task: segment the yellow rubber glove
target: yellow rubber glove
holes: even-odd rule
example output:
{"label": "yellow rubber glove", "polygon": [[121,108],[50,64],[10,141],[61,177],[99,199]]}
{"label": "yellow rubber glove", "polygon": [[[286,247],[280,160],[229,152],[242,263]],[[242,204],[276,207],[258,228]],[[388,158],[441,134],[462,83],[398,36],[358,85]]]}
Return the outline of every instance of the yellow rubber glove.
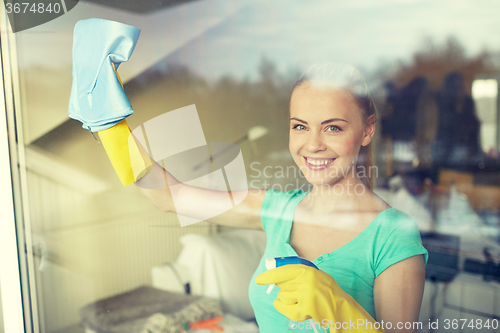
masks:
{"label": "yellow rubber glove", "polygon": [[[273,304],[276,309],[286,317],[299,321],[304,321],[311,318],[322,325],[328,325],[330,332],[384,332],[384,330],[375,328],[380,326],[363,307],[344,291],[330,275],[322,271],[312,267],[300,264],[290,264],[269,270],[257,276],[255,282],[260,285],[276,284],[280,289]],[[352,323],[360,323],[355,325]]]}
{"label": "yellow rubber glove", "polygon": [[[149,156],[143,148],[139,146],[133,137],[125,119],[116,125],[104,130],[98,132],[99,137],[114,168],[120,180],[124,186],[128,185],[143,177],[152,167],[154,162]],[[123,89],[123,84],[119,76],[113,63],[111,63],[114,71]]]}
{"label": "yellow rubber glove", "polygon": [[98,133],[99,137],[113,166],[120,180],[124,186],[128,185],[143,177],[152,167],[154,162],[147,154],[144,149],[138,145],[133,137],[125,119],[115,125]]}

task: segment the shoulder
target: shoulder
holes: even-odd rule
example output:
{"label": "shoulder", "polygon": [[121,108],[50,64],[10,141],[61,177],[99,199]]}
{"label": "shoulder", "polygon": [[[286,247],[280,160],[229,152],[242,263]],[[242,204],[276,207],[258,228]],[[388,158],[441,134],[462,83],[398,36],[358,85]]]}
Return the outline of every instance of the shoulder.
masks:
{"label": "shoulder", "polygon": [[418,223],[406,213],[402,211],[395,208],[389,208],[381,213],[381,221],[380,225],[385,231],[390,233],[395,232],[401,231],[408,230],[418,231]]}
{"label": "shoulder", "polygon": [[307,193],[299,189],[295,189],[290,191],[279,191],[272,189],[268,189],[265,195],[261,211],[261,218],[263,227],[266,232],[267,233],[277,228],[283,227],[285,223],[282,222],[292,223],[291,222],[293,218],[294,210],[296,205],[303,197]]}
{"label": "shoulder", "polygon": [[307,193],[300,189],[295,189],[288,191],[280,191],[272,189],[270,189],[266,191],[266,192],[264,200],[266,202],[274,201],[287,202],[292,200],[295,198],[301,198]]}
{"label": "shoulder", "polygon": [[286,197],[287,196],[293,197],[294,196],[298,195],[302,195],[308,192],[306,192],[299,188],[300,189],[294,189],[287,191],[282,191],[276,190],[271,188],[267,190],[266,195],[269,194],[269,195]]}
{"label": "shoulder", "polygon": [[407,214],[406,213],[395,208],[390,208],[381,213],[376,230],[375,248],[379,251],[383,251],[395,246],[398,247],[405,247],[411,243],[421,243],[421,239],[420,232],[418,228],[418,223]]}
{"label": "shoulder", "polygon": [[375,276],[377,276],[384,270],[391,265],[402,260],[418,254],[423,254],[425,263],[427,262],[428,254],[426,250],[423,246],[417,222],[407,214],[394,208],[387,211],[380,224],[378,234],[376,238],[374,246],[375,262]]}
{"label": "shoulder", "polygon": [[265,213],[266,211],[271,210],[275,212],[286,209],[288,206],[293,204],[301,200],[307,193],[300,189],[296,189],[288,191],[278,191],[273,189],[269,189],[265,194],[264,199],[262,206],[262,213]]}

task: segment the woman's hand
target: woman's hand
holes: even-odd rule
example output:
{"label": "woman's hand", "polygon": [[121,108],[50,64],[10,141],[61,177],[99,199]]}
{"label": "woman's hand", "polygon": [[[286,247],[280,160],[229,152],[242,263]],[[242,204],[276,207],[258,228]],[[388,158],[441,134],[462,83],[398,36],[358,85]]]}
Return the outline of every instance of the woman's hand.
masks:
{"label": "woman's hand", "polygon": [[82,122],[83,127],[93,132],[99,132],[114,126],[134,112],[118,78],[115,71],[119,64],[128,61],[136,45],[140,32],[139,28],[108,20],[92,18],[78,21],[74,28],[73,49],[73,80],[69,104],[69,117]]}
{"label": "woman's hand", "polygon": [[[281,289],[278,293],[277,298],[273,304],[278,311],[287,317],[299,321],[303,321],[311,318],[322,325],[328,325],[331,332],[384,332],[376,328],[375,321],[349,294],[345,293],[330,275],[313,267],[299,264],[291,264],[269,270],[256,277],[256,283],[262,285],[275,283]],[[338,327],[343,326],[339,331],[335,327],[336,322]]]}

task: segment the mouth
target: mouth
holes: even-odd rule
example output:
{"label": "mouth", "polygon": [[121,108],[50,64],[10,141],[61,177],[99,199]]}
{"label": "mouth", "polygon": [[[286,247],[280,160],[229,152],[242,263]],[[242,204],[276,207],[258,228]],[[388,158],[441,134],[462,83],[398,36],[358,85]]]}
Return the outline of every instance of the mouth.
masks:
{"label": "mouth", "polygon": [[307,157],[303,156],[304,159],[308,168],[312,170],[319,170],[326,169],[335,159],[336,158],[331,159],[321,158],[315,158]]}

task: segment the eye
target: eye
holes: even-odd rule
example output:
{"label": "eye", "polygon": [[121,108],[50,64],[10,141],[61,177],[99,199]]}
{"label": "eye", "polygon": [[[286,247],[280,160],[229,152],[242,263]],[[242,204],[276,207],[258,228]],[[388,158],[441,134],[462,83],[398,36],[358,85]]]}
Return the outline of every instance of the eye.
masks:
{"label": "eye", "polygon": [[334,133],[338,132],[342,130],[341,128],[335,125],[331,125],[327,127],[327,131],[329,131],[333,133]]}
{"label": "eye", "polygon": [[298,125],[293,126],[293,129],[304,130],[307,128],[305,126],[301,124],[296,124]]}

